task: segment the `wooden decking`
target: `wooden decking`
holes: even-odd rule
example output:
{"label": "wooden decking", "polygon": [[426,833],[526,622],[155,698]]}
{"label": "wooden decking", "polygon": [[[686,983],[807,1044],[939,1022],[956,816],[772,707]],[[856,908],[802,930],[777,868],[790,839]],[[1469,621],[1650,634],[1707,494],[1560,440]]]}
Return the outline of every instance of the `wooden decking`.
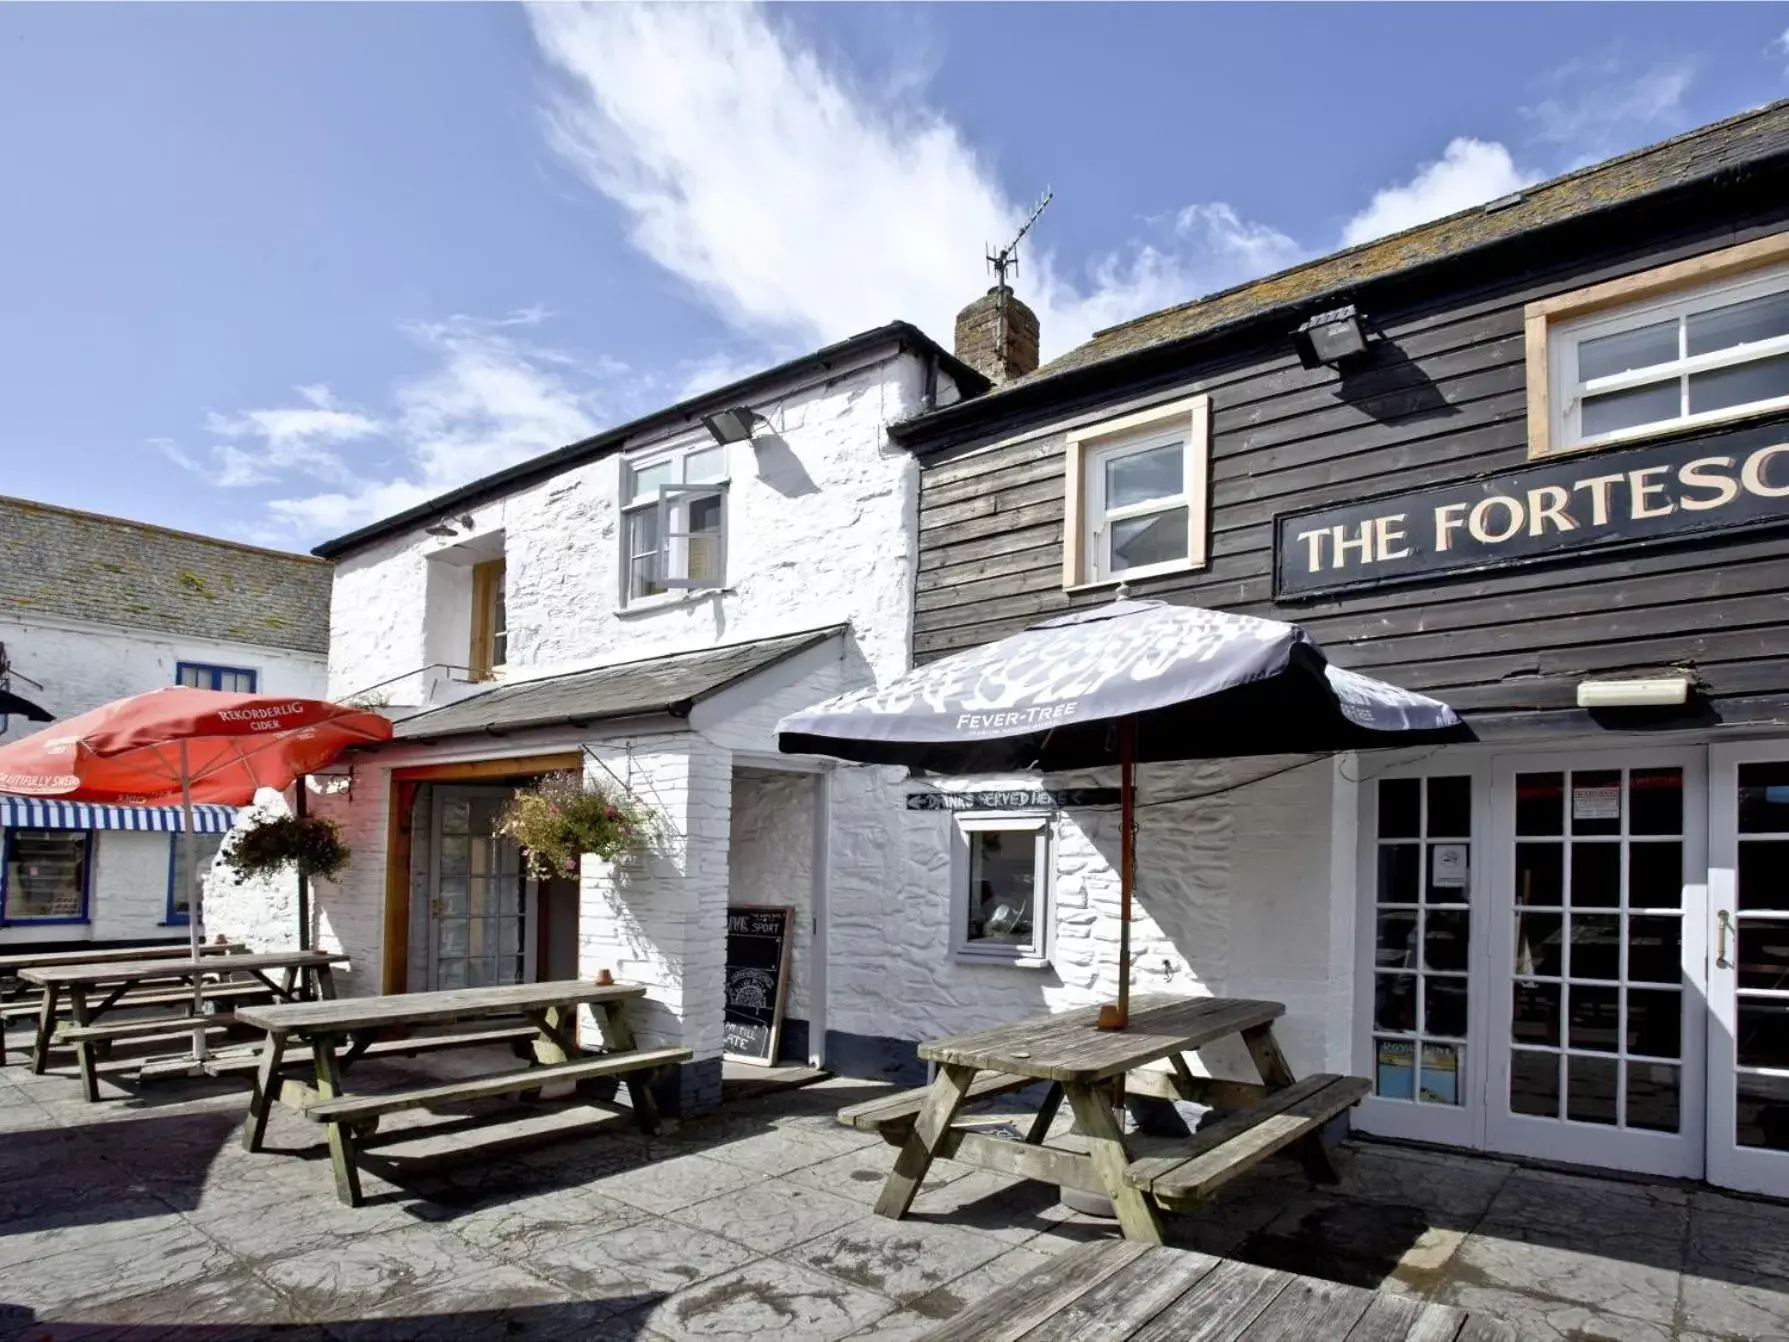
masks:
{"label": "wooden decking", "polygon": [[1074,1248],[992,1295],[925,1336],[922,1342],[1515,1342],[1517,1334],[1508,1324],[1454,1309],[1194,1252],[1113,1239]]}

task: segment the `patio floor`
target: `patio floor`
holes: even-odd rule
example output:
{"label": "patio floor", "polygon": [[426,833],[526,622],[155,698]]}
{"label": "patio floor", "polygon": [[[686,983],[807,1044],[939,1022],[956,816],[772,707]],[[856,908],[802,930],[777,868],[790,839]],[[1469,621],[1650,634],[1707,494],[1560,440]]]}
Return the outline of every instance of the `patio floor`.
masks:
{"label": "patio floor", "polygon": [[[870,1084],[837,1080],[753,1098],[649,1140],[620,1120],[550,1144],[468,1159],[467,1142],[490,1140],[490,1127],[459,1137],[456,1164],[405,1172],[402,1187],[368,1177],[370,1205],[354,1212],[336,1203],[320,1128],[276,1110],[267,1154],[246,1155],[236,1142],[246,1096],[240,1084],[174,1082],[90,1107],[71,1076],[33,1077],[16,1066],[0,1072],[0,1339],[348,1338],[811,1339],[915,1337],[1079,1240],[1115,1230],[1059,1207],[1053,1189],[942,1163],[902,1223],[869,1215],[893,1149],[833,1123],[836,1108],[875,1093]],[[1169,1218],[1171,1242],[1314,1275],[1444,1301],[1508,1320],[1533,1339],[1789,1338],[1789,1205],[1749,1201],[1703,1189],[1583,1177],[1485,1159],[1354,1142],[1343,1186],[1313,1191],[1293,1165],[1268,1164],[1197,1215]],[[546,1113],[508,1131],[589,1118],[583,1109]]]}

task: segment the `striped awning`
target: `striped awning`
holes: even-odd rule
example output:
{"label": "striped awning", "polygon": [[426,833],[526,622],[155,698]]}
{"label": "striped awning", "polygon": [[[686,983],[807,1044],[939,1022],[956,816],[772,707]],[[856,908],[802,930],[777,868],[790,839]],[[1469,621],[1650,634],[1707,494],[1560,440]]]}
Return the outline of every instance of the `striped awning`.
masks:
{"label": "striped awning", "polygon": [[[43,829],[120,830],[176,832],[183,830],[183,816],[180,807],[146,807],[96,804],[0,795],[0,826]],[[233,825],[237,808],[212,804],[194,804],[195,833],[227,833]]]}

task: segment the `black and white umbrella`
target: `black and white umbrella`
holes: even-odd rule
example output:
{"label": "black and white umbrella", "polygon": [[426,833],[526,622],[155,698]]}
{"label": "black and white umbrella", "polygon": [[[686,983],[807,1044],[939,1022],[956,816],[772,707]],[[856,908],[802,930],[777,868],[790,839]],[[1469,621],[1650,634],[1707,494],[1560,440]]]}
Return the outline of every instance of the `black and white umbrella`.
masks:
{"label": "black and white umbrella", "polygon": [[882,687],[850,692],[784,718],[778,725],[779,748],[786,753],[817,754],[946,774],[1078,770],[1116,764],[1122,769],[1121,911],[1119,997],[1116,1009],[1102,1008],[1101,1024],[1120,1029],[1127,1023],[1136,763],[1378,748],[1460,737],[1462,720],[1444,703],[1330,665],[1316,643],[1297,625],[1161,602],[1124,600],[1042,621],[1009,638],[934,662]]}

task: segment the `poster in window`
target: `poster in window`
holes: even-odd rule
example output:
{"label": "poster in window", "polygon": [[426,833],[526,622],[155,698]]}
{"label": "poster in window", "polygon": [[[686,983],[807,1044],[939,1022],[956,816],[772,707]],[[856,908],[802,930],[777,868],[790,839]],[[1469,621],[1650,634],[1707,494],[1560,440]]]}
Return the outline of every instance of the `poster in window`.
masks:
{"label": "poster in window", "polygon": [[1458,1078],[1460,1046],[1449,1044],[1425,1044],[1423,1048],[1420,1098],[1424,1103],[1454,1105],[1460,1104]]}
{"label": "poster in window", "polygon": [[1413,1040],[1378,1039],[1376,1043],[1376,1094],[1384,1098],[1407,1100],[1414,1099],[1415,1060]]}
{"label": "poster in window", "polygon": [[1619,783],[1607,785],[1587,785],[1575,783],[1572,790],[1572,817],[1574,821],[1619,820],[1621,816],[1621,789]]}
{"label": "poster in window", "polygon": [[1435,844],[1432,849],[1430,885],[1435,888],[1462,888],[1467,885],[1468,869],[1468,844]]}

